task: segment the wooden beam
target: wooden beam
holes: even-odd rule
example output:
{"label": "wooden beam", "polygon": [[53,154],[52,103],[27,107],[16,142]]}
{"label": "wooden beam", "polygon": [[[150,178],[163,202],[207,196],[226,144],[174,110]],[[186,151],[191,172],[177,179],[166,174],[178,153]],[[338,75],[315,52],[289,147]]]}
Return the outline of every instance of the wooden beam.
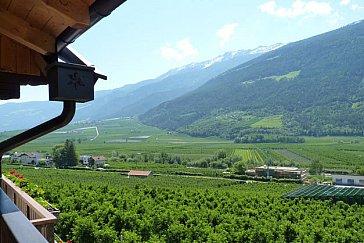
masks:
{"label": "wooden beam", "polygon": [[32,27],[29,23],[22,19],[10,13],[2,8],[0,8],[0,33],[6,36],[35,51],[44,55],[55,52],[55,38],[48,34],[36,28]]}
{"label": "wooden beam", "polygon": [[42,2],[46,4],[49,9],[57,14],[62,19],[66,19],[70,26],[74,28],[85,28],[89,26],[90,22],[89,9],[89,5],[83,1],[81,0],[42,0]]}

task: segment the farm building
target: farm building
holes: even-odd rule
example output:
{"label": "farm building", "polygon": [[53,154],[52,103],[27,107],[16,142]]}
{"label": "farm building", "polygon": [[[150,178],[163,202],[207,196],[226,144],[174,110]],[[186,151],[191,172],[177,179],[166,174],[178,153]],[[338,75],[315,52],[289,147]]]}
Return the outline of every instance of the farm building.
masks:
{"label": "farm building", "polygon": [[31,152],[22,152],[18,153],[16,152],[11,156],[11,160],[14,161],[16,161],[23,164],[38,164],[38,163],[41,158],[40,154],[39,153]]}
{"label": "farm building", "polygon": [[84,155],[80,156],[80,163],[87,166],[94,165],[97,167],[101,167],[106,163],[107,159],[106,157],[102,156],[95,156]]}
{"label": "farm building", "polygon": [[128,176],[128,177],[132,176],[135,177],[139,177],[143,178],[148,177],[154,176],[153,175],[152,171],[141,171],[131,170],[133,171],[129,171]]}
{"label": "farm building", "polygon": [[289,167],[269,166],[270,167],[265,166],[255,167],[255,175],[258,176],[271,176],[274,178],[280,178],[299,179],[305,179],[307,176],[307,171],[296,167]]}
{"label": "farm building", "polygon": [[89,165],[89,159],[92,157],[88,155],[81,155],[80,158],[80,160],[79,160],[82,165]]}
{"label": "farm building", "polygon": [[89,163],[90,163],[96,166],[97,167],[101,167],[106,163],[107,159],[106,157],[102,156],[93,156],[89,159]]}
{"label": "farm building", "polygon": [[345,175],[344,175],[333,175],[332,178],[332,182],[336,184],[337,185],[357,186],[364,186],[364,176]]}

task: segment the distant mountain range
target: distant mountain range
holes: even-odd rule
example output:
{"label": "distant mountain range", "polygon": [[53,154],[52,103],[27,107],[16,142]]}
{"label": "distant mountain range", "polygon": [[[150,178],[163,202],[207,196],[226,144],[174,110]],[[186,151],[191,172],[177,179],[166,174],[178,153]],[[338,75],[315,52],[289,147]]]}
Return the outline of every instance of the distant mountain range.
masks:
{"label": "distant mountain range", "polygon": [[[213,59],[198,63],[194,63],[178,68],[171,70],[164,74],[154,79],[146,80],[119,88],[113,90],[101,91],[96,92],[94,101],[77,105],[77,111],[73,121],[87,121],[98,120],[116,117],[137,116],[162,103],[178,97],[199,87],[212,78],[232,68],[255,58],[262,54],[282,46],[282,44],[276,44],[271,46],[261,46],[255,49],[249,50],[243,50],[226,53]],[[45,101],[42,102],[7,103],[0,106],[0,119],[2,122],[0,129],[5,130],[12,130],[28,128],[36,125],[59,114],[63,105],[56,102],[51,102]]]}
{"label": "distant mountain range", "polygon": [[364,21],[360,21],[333,31],[300,41],[288,44],[231,69],[213,78],[200,87],[173,100],[162,103],[139,117],[146,124],[183,132],[197,136],[209,136],[213,135],[231,138],[237,138],[259,133],[260,134],[329,135],[364,135]]}

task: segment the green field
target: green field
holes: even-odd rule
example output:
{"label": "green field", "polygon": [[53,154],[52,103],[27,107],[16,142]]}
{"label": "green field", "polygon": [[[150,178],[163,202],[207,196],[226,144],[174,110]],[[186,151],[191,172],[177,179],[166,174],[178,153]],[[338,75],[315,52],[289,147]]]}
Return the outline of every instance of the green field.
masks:
{"label": "green field", "polygon": [[242,161],[245,162],[252,161],[256,162],[260,164],[264,164],[266,159],[267,159],[267,154],[262,151],[263,150],[253,149],[236,149],[235,151],[234,149],[233,155],[236,156],[242,157]]}
{"label": "green field", "polygon": [[282,79],[286,79],[288,80],[296,78],[298,75],[299,77],[299,75],[301,71],[299,70],[300,71],[295,71],[288,73],[284,75],[276,76],[272,76],[264,78],[265,79],[273,79],[277,81],[278,82]]}
{"label": "green field", "polygon": [[[317,160],[323,163],[325,168],[356,170],[364,166],[364,137],[304,137],[307,142],[300,144],[286,144],[278,143],[256,144],[236,144],[228,140],[214,137],[206,138],[197,138],[188,136],[180,133],[164,131],[153,127],[146,126],[134,119],[114,119],[105,121],[92,123],[83,123],[70,125],[58,131],[63,133],[52,133],[48,135],[16,149],[16,151],[37,151],[43,153],[51,153],[53,146],[57,144],[62,143],[67,139],[74,140],[77,150],[80,155],[86,154],[99,155],[103,155],[110,159],[113,152],[124,154],[157,154],[162,152],[185,159],[193,161],[214,156],[217,151],[224,150],[230,155],[242,156],[244,161],[251,159],[258,164],[264,162],[267,158],[271,158],[275,164],[280,164],[285,165],[290,164],[302,167],[308,167],[311,161]],[[0,139],[4,139],[18,132],[1,132]],[[271,127],[274,121],[280,120],[280,116],[274,116],[275,118],[269,122]],[[95,126],[100,134],[97,136]],[[254,149],[257,151],[251,151],[248,149]]]}
{"label": "green field", "polygon": [[[212,154],[217,150],[237,146],[231,141],[215,138],[194,138],[182,134],[169,132],[144,125],[133,119],[115,119],[107,121],[93,123],[70,125],[58,131],[68,133],[52,133],[16,149],[16,151],[38,151],[44,153],[50,153],[54,144],[62,143],[67,139],[73,139],[77,148],[79,154],[84,154],[103,155],[110,158],[112,151],[117,151],[121,153],[158,153],[162,151],[184,157],[199,158]],[[5,138],[17,133],[15,132],[1,132],[0,138]],[[87,127],[97,127],[100,135],[95,138],[96,134],[95,129],[79,129]],[[129,142],[114,142],[117,140],[125,140],[126,138]],[[132,140],[139,140],[141,141],[135,142]],[[137,137],[144,137],[140,139]]]}
{"label": "green field", "polygon": [[282,118],[284,117],[281,115],[276,115],[274,116],[266,117],[251,125],[251,127],[256,128],[281,128],[283,125]]}

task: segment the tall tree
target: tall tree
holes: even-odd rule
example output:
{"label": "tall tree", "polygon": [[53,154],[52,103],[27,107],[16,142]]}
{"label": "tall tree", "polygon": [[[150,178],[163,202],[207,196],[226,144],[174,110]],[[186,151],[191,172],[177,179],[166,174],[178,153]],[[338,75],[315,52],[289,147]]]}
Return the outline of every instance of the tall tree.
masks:
{"label": "tall tree", "polygon": [[78,157],[76,151],[75,145],[72,141],[67,139],[64,145],[57,145],[53,147],[52,152],[53,161],[54,161],[56,167],[60,167],[63,168],[69,166],[73,166],[77,165]]}
{"label": "tall tree", "polygon": [[78,160],[78,156],[77,155],[75,146],[73,142],[73,141],[67,139],[64,146],[66,159],[67,161],[67,165],[69,166],[73,166],[77,165]]}

